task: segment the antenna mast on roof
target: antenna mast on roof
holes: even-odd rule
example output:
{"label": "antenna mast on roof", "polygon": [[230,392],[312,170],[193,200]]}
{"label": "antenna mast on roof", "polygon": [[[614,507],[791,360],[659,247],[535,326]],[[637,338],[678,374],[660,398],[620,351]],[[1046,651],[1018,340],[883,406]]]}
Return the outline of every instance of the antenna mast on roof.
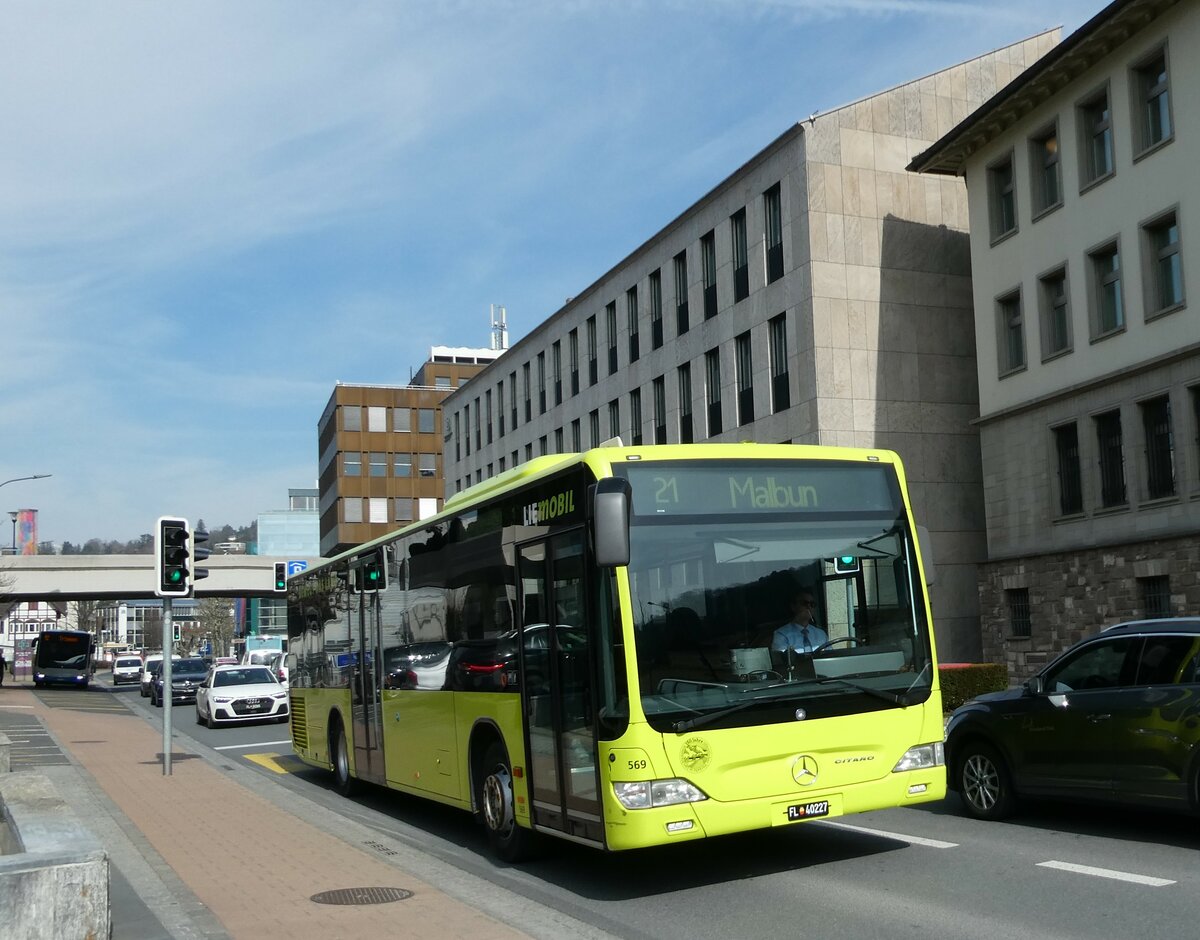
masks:
{"label": "antenna mast on roof", "polygon": [[[506,308],[502,305],[491,304],[490,308],[491,326],[491,350],[506,350],[508,346],[508,340],[506,318]],[[497,320],[497,310],[499,315]]]}

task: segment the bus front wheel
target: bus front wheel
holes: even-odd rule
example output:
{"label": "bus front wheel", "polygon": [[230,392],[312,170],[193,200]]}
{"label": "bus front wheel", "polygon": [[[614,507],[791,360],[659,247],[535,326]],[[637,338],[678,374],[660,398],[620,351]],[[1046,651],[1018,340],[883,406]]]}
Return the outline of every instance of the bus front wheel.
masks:
{"label": "bus front wheel", "polygon": [[351,796],[357,791],[357,782],[350,772],[347,740],[340,722],[335,725],[331,750],[335,787],[339,793],[346,797]]}
{"label": "bus front wheel", "polygon": [[487,748],[479,783],[478,802],[490,845],[494,853],[505,861],[520,862],[530,857],[534,850],[534,835],[532,831],[519,825],[515,818],[511,768],[505,751],[501,744],[494,742]]}

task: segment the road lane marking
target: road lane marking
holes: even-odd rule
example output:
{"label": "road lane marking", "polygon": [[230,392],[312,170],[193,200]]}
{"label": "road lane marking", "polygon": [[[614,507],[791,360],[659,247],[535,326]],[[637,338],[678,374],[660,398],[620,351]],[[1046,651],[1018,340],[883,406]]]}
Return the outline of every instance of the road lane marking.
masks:
{"label": "road lane marking", "polygon": [[274,746],[284,744],[292,744],[291,739],[286,740],[263,742],[257,742],[248,744],[236,745],[229,745],[216,747],[212,748],[217,751],[230,749],[251,748],[265,746]]}
{"label": "road lane marking", "polygon": [[1038,863],[1038,867],[1044,867],[1092,876],[1156,887],[1174,885],[1176,881],[1131,873],[1052,860]]}
{"label": "road lane marking", "polygon": [[293,755],[282,755],[271,753],[243,755],[246,760],[253,762],[277,774],[287,774],[291,772],[285,764],[303,765],[301,761]]}
{"label": "road lane marking", "polygon": [[817,824],[834,827],[862,833],[894,839],[926,847],[944,849],[958,847],[958,843],[940,841],[926,838],[842,823],[829,821],[823,821]]}

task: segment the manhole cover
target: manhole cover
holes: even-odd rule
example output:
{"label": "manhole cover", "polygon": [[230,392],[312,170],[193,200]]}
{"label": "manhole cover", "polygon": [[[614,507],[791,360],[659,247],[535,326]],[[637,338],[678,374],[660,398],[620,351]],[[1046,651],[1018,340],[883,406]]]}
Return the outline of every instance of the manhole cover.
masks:
{"label": "manhole cover", "polygon": [[338,905],[362,905],[386,903],[408,899],[412,896],[412,892],[404,889],[388,887],[358,887],[325,891],[311,896],[311,900],[316,903]]}

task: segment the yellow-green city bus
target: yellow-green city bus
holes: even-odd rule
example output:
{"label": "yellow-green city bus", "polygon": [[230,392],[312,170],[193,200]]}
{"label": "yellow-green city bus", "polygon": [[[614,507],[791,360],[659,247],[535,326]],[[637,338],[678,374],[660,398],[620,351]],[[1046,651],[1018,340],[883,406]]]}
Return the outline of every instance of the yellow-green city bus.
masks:
{"label": "yellow-green city bus", "polygon": [[[477,813],[496,854],[511,861],[525,857],[539,832],[614,852],[942,799],[945,793],[942,714],[924,566],[899,458],[889,451],[760,444],[623,446],[616,442],[579,454],[543,456],[452,496],[440,513],[309,569],[288,582],[292,744],[303,761],[332,771],[339,789],[348,794],[363,780]],[[798,592],[814,605],[811,615],[794,613]],[[808,646],[787,639],[803,630]]]}

